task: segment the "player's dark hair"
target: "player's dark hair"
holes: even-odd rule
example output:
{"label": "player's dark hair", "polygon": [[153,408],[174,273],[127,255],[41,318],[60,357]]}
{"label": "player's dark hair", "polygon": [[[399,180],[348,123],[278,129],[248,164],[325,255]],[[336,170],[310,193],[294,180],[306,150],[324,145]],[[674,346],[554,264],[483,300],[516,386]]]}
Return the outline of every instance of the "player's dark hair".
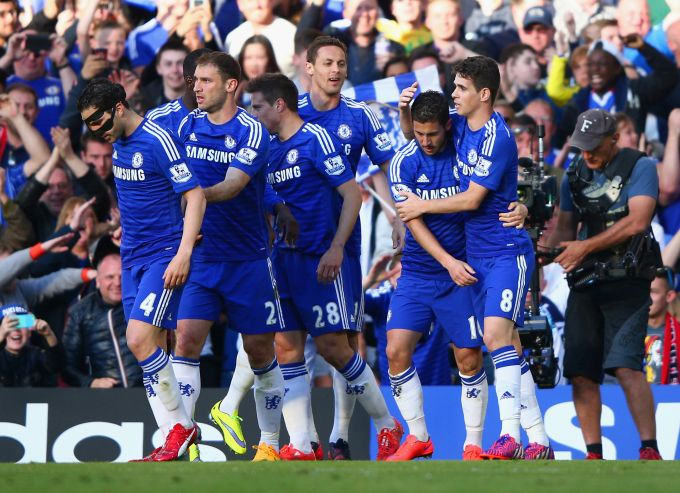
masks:
{"label": "player's dark hair", "polygon": [[241,68],[237,60],[233,57],[223,52],[216,51],[212,51],[199,57],[196,62],[196,66],[205,65],[211,65],[215,66],[218,72],[224,81],[231,78],[241,81]]}
{"label": "player's dark hair", "polygon": [[155,66],[159,63],[164,52],[169,51],[179,51],[184,52],[188,57],[189,51],[188,49],[178,37],[171,36],[160,48],[155,58]]}
{"label": "player's dark hair", "polygon": [[311,28],[305,28],[307,29],[298,30],[295,35],[294,42],[294,53],[299,55],[299,54],[308,49],[311,44],[314,40],[322,35],[321,31]]}
{"label": "player's dark hair", "polygon": [[[239,54],[238,61],[240,66],[243,67],[243,63],[247,46],[254,44],[258,44],[264,47],[267,58],[267,62],[265,68],[265,73],[276,73],[281,71],[276,61],[275,55],[272,44],[266,36],[256,34],[246,40]],[[243,78],[247,80],[247,76],[243,72]]]}
{"label": "player's dark hair", "polygon": [[329,46],[334,46],[340,48],[344,53],[346,58],[347,54],[347,47],[343,42],[336,38],[331,36],[327,36],[323,35],[318,37],[312,41],[307,50],[307,62],[314,64],[316,60],[319,50],[324,47]]}
{"label": "player's dark hair", "polygon": [[289,78],[282,74],[278,73],[266,73],[254,79],[249,82],[246,90],[251,93],[261,93],[264,98],[271,106],[277,100],[282,98],[289,110],[297,112],[298,106],[298,91],[296,86]]}
{"label": "player's dark hair", "polygon": [[508,62],[509,60],[514,59],[518,57],[526,51],[529,51],[536,54],[536,51],[530,46],[526,44],[520,43],[514,43],[505,47],[501,52],[499,56],[499,63],[503,64]]}
{"label": "player's dark hair", "polygon": [[452,70],[454,77],[458,75],[471,81],[476,91],[478,92],[485,88],[489,89],[491,96],[489,103],[493,105],[499,90],[500,84],[500,73],[497,63],[491,58],[484,56],[474,56],[466,58],[455,63]]}
{"label": "player's dark hair", "polygon": [[412,120],[420,123],[437,122],[445,127],[449,119],[449,110],[446,97],[441,92],[430,90],[422,93],[417,96],[414,101],[411,110]]}
{"label": "player's dark hair", "polygon": [[129,108],[126,98],[125,90],[122,85],[112,82],[106,78],[95,78],[89,82],[77,100],[77,108],[80,113],[86,108],[93,107],[97,110],[109,110],[115,107],[118,103],[122,103],[126,108]]}
{"label": "player's dark hair", "polygon": [[197,62],[200,58],[202,56],[208,53],[211,53],[212,50],[205,48],[200,48],[189,53],[185,58],[183,64],[183,73],[184,77],[193,77],[196,68]]}

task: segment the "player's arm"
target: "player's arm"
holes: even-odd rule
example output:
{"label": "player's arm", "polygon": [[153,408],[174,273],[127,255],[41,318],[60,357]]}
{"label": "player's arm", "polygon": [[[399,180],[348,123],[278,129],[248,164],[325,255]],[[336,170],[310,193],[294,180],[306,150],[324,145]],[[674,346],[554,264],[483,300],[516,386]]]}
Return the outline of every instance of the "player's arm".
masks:
{"label": "player's arm", "polygon": [[183,193],[183,198],[186,204],[182,237],[177,253],[168,266],[163,276],[165,289],[171,289],[185,283],[189,272],[191,255],[202,223],[206,205],[206,200],[203,191],[200,187],[195,187]]}
{"label": "player's arm", "polygon": [[336,232],[329,248],[321,258],[317,270],[317,278],[320,283],[330,283],[336,278],[340,270],[344,254],[344,247],[352,232],[358,216],[361,205],[361,192],[356,182],[353,178],[335,188],[343,198],[343,202]]}
{"label": "player's arm", "polygon": [[414,82],[412,85],[406,88],[401,92],[398,104],[400,121],[400,127],[406,140],[411,140],[415,137],[413,127],[411,116],[410,105],[415,96],[419,82]]}
{"label": "player's arm", "polygon": [[424,214],[431,214],[452,213],[466,211],[470,211],[478,209],[489,192],[487,188],[474,182],[470,181],[469,188],[465,191],[443,199],[427,200],[420,199],[417,195],[407,191],[400,192],[400,195],[407,199],[396,204],[397,210],[402,221],[407,222]]}
{"label": "player's arm", "polygon": [[406,223],[414,238],[419,244],[424,249],[448,271],[453,281],[460,286],[465,286],[473,284],[478,281],[474,276],[475,272],[473,268],[465,262],[455,258],[446,251],[429,229],[421,218],[416,218]]}
{"label": "player's arm", "polygon": [[587,255],[608,249],[629,239],[636,234],[644,233],[649,227],[656,207],[656,198],[645,195],[632,196],[628,201],[629,214],[615,223],[604,231],[590,238],[580,241],[563,241],[558,245],[566,249],[555,259],[568,273],[580,264]]}
{"label": "player's arm", "polygon": [[236,197],[247,185],[250,182],[251,176],[236,167],[230,166],[223,181],[210,187],[204,189],[205,198],[209,203],[227,201]]}

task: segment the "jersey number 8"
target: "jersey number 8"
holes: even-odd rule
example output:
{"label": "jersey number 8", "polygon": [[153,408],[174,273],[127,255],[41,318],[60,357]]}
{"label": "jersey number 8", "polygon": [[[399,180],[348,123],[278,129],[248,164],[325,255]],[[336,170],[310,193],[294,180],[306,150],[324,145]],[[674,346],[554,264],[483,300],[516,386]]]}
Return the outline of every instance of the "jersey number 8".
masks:
{"label": "jersey number 8", "polygon": [[[326,304],[326,308],[327,320],[329,324],[334,325],[338,324],[340,320],[340,315],[339,311],[338,306],[335,302],[330,302]],[[325,327],[325,323],[323,319],[323,310],[321,306],[316,305],[311,308],[317,316],[315,324],[315,328],[321,328]]]}

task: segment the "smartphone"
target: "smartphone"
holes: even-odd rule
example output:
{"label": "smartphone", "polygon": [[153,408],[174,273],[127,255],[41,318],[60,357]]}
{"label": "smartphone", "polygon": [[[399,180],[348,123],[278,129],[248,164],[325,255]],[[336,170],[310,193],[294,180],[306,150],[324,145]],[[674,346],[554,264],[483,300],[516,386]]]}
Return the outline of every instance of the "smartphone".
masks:
{"label": "smartphone", "polygon": [[52,42],[47,34],[27,34],[26,37],[26,43],[25,45],[26,49],[34,53],[38,54],[43,51],[50,51],[52,47]]}
{"label": "smartphone", "polygon": [[19,329],[32,329],[36,324],[36,319],[33,313],[29,313],[27,314],[15,314],[14,316],[17,318],[19,322],[16,328]]}
{"label": "smartphone", "polygon": [[194,9],[193,8],[202,6],[204,2],[204,0],[190,0],[190,9]]}

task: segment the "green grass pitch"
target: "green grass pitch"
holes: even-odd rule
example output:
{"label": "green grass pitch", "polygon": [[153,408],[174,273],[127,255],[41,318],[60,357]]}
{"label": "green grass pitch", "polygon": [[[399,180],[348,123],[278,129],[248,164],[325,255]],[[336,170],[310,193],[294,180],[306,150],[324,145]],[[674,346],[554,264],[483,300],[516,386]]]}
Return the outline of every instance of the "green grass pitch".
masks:
{"label": "green grass pitch", "polygon": [[0,492],[82,493],[111,492],[139,492],[144,493],[178,491],[190,493],[237,493],[253,491],[272,493],[285,492],[343,492],[405,492],[422,493],[427,491],[508,493],[513,492],[533,493],[609,491],[616,492],[658,493],[676,491],[680,482],[680,463],[671,461],[657,462],[616,461],[590,462],[581,461],[541,462],[496,462],[419,461],[406,463],[380,463],[359,461],[339,463],[253,463],[234,461],[223,463],[110,464],[106,463],[0,465]]}

